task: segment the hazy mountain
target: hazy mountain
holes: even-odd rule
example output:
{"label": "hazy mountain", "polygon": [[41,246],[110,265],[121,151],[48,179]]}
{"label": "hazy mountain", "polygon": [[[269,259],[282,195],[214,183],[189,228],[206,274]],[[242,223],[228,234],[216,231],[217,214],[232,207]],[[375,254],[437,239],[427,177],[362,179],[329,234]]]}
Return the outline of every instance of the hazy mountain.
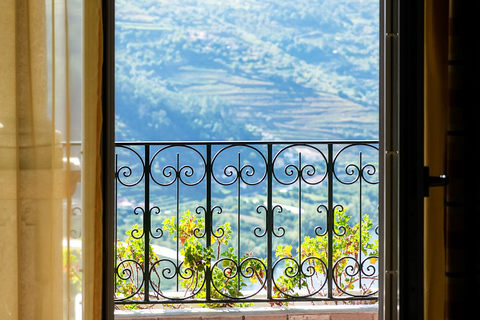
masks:
{"label": "hazy mountain", "polygon": [[241,140],[262,139],[267,140],[290,139],[376,139],[378,135],[378,20],[379,12],[378,1],[265,0],[261,1],[212,0],[208,1],[150,0],[134,1],[116,0],[116,90],[117,140]]}

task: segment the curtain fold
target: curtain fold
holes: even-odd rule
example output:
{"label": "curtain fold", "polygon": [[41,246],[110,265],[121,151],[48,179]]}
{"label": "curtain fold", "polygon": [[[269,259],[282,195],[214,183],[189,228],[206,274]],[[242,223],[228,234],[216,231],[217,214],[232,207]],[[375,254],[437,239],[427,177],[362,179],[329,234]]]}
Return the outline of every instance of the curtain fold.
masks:
{"label": "curtain fold", "polygon": [[[0,319],[100,319],[101,305],[102,247],[101,238],[102,220],[100,180],[101,76],[101,6],[98,0],[1,0],[0,6],[0,96],[0,272],[2,283],[0,290]],[[87,48],[95,54],[83,56]]]}
{"label": "curtain fold", "polygon": [[17,116],[16,103],[16,54],[15,35],[16,11],[15,0],[0,1],[0,20],[2,31],[0,35],[0,72],[2,79],[0,83],[0,94],[2,98],[0,114],[0,234],[0,273],[5,279],[5,285],[10,290],[0,290],[0,317],[6,319],[18,319],[18,285],[16,280],[19,276],[17,229],[20,222],[20,217],[18,213],[17,194],[17,169],[18,165],[17,142],[17,131],[16,120]]}
{"label": "curtain fold", "polygon": [[83,129],[84,133],[83,142],[85,158],[83,176],[83,200],[85,211],[83,230],[85,235],[84,246],[85,261],[84,270],[85,279],[84,286],[84,296],[89,298],[83,301],[84,319],[101,319],[102,311],[102,272],[103,266],[102,231],[103,225],[102,214],[101,157],[100,153],[101,143],[102,121],[101,89],[102,83],[103,34],[102,19],[102,9],[100,0],[84,0],[84,43],[85,47],[84,60],[84,108],[83,112],[84,124]]}

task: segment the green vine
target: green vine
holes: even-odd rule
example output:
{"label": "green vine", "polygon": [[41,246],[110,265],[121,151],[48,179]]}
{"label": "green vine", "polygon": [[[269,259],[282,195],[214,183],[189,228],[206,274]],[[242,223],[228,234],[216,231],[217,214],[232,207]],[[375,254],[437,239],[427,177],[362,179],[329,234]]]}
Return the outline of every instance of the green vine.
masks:
{"label": "green vine", "polygon": [[[163,220],[163,231],[171,235],[174,242],[181,245],[180,254],[184,257],[178,276],[179,285],[183,291],[183,298],[206,298],[206,271],[211,270],[211,299],[243,298],[242,290],[247,286],[246,280],[254,284],[259,283],[265,290],[266,266],[266,259],[255,258],[253,252],[248,252],[238,258],[235,248],[229,246],[232,236],[232,229],[228,222],[220,225],[210,237],[210,247],[205,244],[205,220],[197,217],[188,210],[181,217],[178,225],[174,216]],[[334,240],[332,244],[332,256],[334,263],[333,277],[335,282],[333,296],[343,296],[344,291],[358,289],[363,296],[372,293],[371,285],[378,280],[378,275],[362,276],[362,286],[359,285],[360,261],[360,251],[363,259],[369,259],[369,264],[375,264],[378,256],[378,240],[373,241],[369,230],[373,227],[371,219],[365,214],[360,224],[349,225],[350,216],[346,214],[346,210],[337,208],[335,212]],[[276,247],[276,257],[284,263],[284,272],[273,281],[274,298],[298,296],[298,290],[305,290],[310,294],[325,295],[325,290],[320,290],[326,280],[329,247],[327,235],[312,237],[306,236],[294,255],[292,245],[280,246]],[[144,300],[144,292],[138,288],[144,287],[143,278],[145,243],[142,229],[134,225],[126,232],[129,236],[127,240],[117,242],[116,299],[123,298],[130,300]],[[149,268],[153,274],[150,284],[153,288],[151,295],[155,299],[163,299],[160,284],[160,266],[163,262],[150,245],[149,250]],[[251,306],[252,304],[229,300],[229,302],[207,303],[200,304],[208,308],[240,306]],[[130,304],[124,306],[131,309],[152,307],[151,305]],[[179,308],[182,304],[172,305],[168,307]],[[272,304],[282,305],[287,303],[277,302]]]}

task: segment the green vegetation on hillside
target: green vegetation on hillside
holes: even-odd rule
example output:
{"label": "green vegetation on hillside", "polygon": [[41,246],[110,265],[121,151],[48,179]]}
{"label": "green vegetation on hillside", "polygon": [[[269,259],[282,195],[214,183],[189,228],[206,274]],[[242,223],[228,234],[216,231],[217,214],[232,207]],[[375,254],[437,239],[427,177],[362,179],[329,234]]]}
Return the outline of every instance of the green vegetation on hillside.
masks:
{"label": "green vegetation on hillside", "polygon": [[378,3],[374,1],[277,1],[233,1],[182,1],[176,0],[154,1],[136,1],[116,0],[116,94],[117,140],[177,140],[328,139],[375,139],[378,134]]}

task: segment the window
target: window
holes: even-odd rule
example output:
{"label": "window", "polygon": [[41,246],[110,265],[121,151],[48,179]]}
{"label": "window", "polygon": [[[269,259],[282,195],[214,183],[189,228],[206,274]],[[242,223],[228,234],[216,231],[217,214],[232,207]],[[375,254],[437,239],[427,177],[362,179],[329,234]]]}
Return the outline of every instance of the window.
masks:
{"label": "window", "polygon": [[[146,116],[148,113],[149,115],[148,111],[145,111]],[[195,38],[195,35],[194,36]],[[126,88],[125,87],[125,89],[126,89]],[[117,91],[118,91],[118,90],[117,89]]]}

